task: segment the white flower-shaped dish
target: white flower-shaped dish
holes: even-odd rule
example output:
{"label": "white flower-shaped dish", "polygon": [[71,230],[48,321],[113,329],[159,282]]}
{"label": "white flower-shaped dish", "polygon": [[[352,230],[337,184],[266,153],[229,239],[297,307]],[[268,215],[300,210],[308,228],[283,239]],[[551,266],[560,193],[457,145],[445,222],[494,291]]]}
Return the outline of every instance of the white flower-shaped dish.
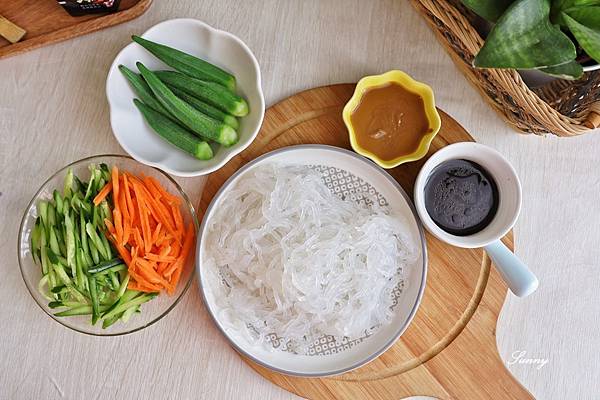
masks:
{"label": "white flower-shaped dish", "polygon": [[222,68],[235,75],[237,83],[236,92],[247,100],[250,110],[248,115],[240,119],[239,142],[230,147],[214,146],[215,154],[211,160],[198,160],[173,146],[157,135],[145,122],[142,116],[133,103],[135,96],[133,89],[117,67],[122,64],[137,72],[136,62],[140,61],[152,70],[171,69],[139,45],[132,42],[119,53],[111,65],[107,78],[106,91],[109,105],[111,126],[115,137],[126,152],[140,162],[163,170],[173,175],[185,177],[204,175],[219,169],[233,157],[245,149],[255,138],[262,123],[265,110],[264,96],[262,92],[260,68],[256,59],[250,50],[240,39],[229,33],[214,28],[200,21],[192,19],[173,19],[157,24],[144,33],[142,37],[175,48],[206,60]]}

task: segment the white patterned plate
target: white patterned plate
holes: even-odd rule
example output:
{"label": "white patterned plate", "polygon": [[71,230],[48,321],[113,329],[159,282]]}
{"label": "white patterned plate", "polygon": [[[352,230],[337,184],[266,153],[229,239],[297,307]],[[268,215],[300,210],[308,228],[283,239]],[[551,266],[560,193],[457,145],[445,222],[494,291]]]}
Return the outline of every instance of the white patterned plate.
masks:
{"label": "white patterned plate", "polygon": [[[425,286],[427,266],[426,247],[423,231],[411,201],[399,184],[386,172],[367,159],[350,151],[326,145],[297,145],[276,150],[257,158],[240,169],[224,183],[213,199],[205,213],[197,243],[196,261],[201,288],[207,308],[220,330],[237,350],[257,363],[284,374],[313,377],[340,374],[359,367],[373,360],[394,344],[406,329],[414,316],[421,300]],[[302,165],[308,166],[322,175],[323,180],[331,191],[342,198],[360,202],[378,201],[380,205],[389,207],[394,213],[402,215],[408,223],[413,239],[420,241],[419,254],[416,261],[404,271],[404,278],[392,293],[394,317],[390,324],[374,329],[363,337],[355,340],[325,336],[316,341],[302,354],[296,353],[286,347],[287,340],[273,334],[268,338],[272,346],[268,348],[262,344],[254,344],[241,333],[225,327],[218,319],[219,312],[215,303],[213,291],[206,278],[203,262],[204,247],[202,238],[205,233],[208,221],[219,206],[220,200],[229,189],[233,188],[239,179],[255,168],[267,163]],[[221,266],[220,273],[223,278],[222,284],[227,284],[229,277],[226,266]]]}

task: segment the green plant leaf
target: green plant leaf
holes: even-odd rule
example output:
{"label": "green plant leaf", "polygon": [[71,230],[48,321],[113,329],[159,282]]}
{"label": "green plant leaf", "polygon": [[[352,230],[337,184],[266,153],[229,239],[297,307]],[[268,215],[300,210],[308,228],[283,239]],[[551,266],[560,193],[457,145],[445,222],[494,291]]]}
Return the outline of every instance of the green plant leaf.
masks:
{"label": "green plant leaf", "polygon": [[540,71],[552,76],[563,79],[570,79],[568,80],[579,79],[583,74],[583,68],[577,61],[572,61],[567,63],[555,66],[547,67],[539,69]]}
{"label": "green plant leaf", "polygon": [[580,46],[584,49],[587,54],[597,62],[600,62],[600,29],[596,29],[586,26],[564,13],[563,12],[563,17],[565,20],[568,27],[577,40]]}
{"label": "green plant leaf", "polygon": [[462,0],[462,3],[476,13],[476,14],[485,19],[492,22],[496,22],[504,12],[515,0]]}
{"label": "green plant leaf", "polygon": [[552,24],[549,19],[550,7],[550,0],[516,0],[500,18],[488,36],[484,45],[475,58],[473,63],[475,67],[490,68],[510,68],[529,69],[560,65],[574,60],[576,56],[576,49],[570,38],[563,33],[558,27]]}
{"label": "green plant leaf", "polygon": [[577,7],[597,6],[600,5],[600,0],[571,0],[572,6]]}
{"label": "green plant leaf", "polygon": [[565,11],[566,10],[573,7],[583,7],[600,5],[600,0],[552,0],[552,9],[555,10]]}
{"label": "green plant leaf", "polygon": [[[576,10],[581,10],[581,13],[594,13],[597,11],[591,10],[583,10],[589,7],[593,7],[600,6],[600,0],[553,0],[551,8],[551,21],[565,27],[567,26],[562,14],[564,12],[576,19],[578,19],[571,14],[571,11]],[[575,12],[579,13],[578,11]]]}
{"label": "green plant leaf", "polygon": [[589,28],[596,30],[600,30],[600,5],[598,6],[578,7],[567,9],[564,13],[574,19],[581,24]]}

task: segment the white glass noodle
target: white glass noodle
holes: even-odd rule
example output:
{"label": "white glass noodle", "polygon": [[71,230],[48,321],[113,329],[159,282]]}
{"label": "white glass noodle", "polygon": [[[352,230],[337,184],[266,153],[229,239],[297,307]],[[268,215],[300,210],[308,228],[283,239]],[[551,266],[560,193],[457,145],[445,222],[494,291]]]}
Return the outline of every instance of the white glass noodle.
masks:
{"label": "white glass noodle", "polygon": [[[206,212],[200,229],[197,253],[197,265],[201,287],[207,308],[219,328],[236,349],[261,365],[286,374],[304,376],[323,376],[339,374],[358,367],[372,360],[382,353],[396,341],[408,326],[418,308],[425,285],[427,264],[425,241],[422,229],[410,200],[400,186],[389,174],[361,156],[346,150],[324,145],[300,145],[280,149],[264,155],[254,160],[239,170],[226,182],[215,196]],[[223,194],[248,172],[257,167],[267,163],[276,163],[302,165],[323,165],[344,170],[368,183],[385,198],[393,212],[403,216],[408,222],[412,236],[419,241],[417,260],[407,269],[405,278],[406,286],[394,311],[392,322],[378,329],[370,336],[361,342],[343,351],[328,355],[302,355],[284,351],[269,349],[261,344],[255,344],[240,332],[225,327],[219,319],[219,310],[215,304],[213,290],[208,282],[202,261],[205,250],[202,239],[209,221],[218,207]]]}

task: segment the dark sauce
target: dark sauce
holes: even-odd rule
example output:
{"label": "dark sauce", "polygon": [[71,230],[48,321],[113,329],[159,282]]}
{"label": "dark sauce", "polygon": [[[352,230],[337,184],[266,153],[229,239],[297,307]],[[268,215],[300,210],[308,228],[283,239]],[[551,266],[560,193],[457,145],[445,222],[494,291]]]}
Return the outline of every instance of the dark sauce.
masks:
{"label": "dark sauce", "polygon": [[435,223],[443,230],[453,235],[462,236],[472,235],[484,229],[493,219],[497,211],[499,202],[497,184],[485,169],[478,164],[471,161],[458,159],[446,161],[435,168],[430,175],[425,186],[425,206],[428,213]]}

